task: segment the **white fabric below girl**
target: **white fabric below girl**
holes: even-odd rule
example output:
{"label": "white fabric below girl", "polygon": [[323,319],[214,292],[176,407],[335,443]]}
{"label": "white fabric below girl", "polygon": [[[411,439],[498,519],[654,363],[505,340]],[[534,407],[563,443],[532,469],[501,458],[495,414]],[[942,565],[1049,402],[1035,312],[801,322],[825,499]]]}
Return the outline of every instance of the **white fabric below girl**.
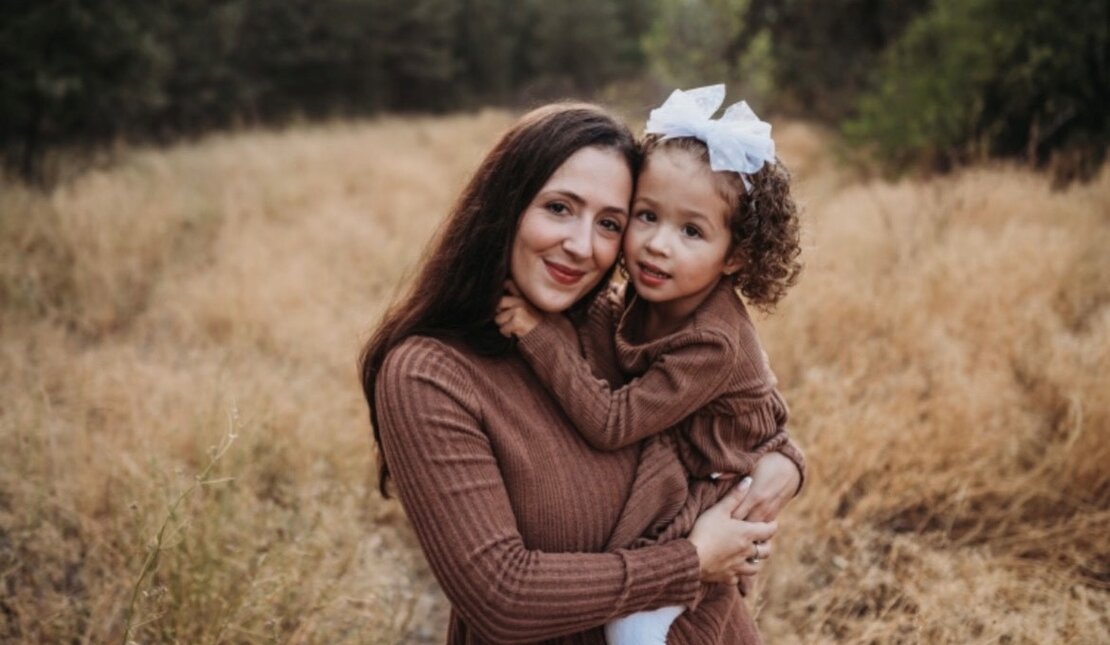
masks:
{"label": "white fabric below girl", "polygon": [[605,634],[608,645],[665,645],[667,634],[671,625],[684,611],[684,606],[669,606],[654,610],[635,613],[612,621],[605,625]]}

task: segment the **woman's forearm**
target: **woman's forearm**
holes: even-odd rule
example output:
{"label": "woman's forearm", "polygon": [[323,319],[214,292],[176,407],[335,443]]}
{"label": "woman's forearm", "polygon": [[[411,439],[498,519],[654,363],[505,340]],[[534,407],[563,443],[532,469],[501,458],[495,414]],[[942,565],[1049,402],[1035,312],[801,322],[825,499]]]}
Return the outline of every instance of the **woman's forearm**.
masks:
{"label": "woman's forearm", "polygon": [[784,444],[777,448],[776,452],[791,461],[798,476],[798,480],[792,496],[796,496],[801,490],[805,481],[807,467],[803,451],[792,438],[788,436]]}

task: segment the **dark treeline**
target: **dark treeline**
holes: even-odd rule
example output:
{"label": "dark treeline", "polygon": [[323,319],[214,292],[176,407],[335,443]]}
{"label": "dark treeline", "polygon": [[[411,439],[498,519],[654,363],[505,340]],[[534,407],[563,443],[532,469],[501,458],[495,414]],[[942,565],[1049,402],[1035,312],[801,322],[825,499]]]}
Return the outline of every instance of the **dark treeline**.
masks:
{"label": "dark treeline", "polygon": [[894,169],[916,166],[948,168],[961,163],[988,158],[1017,158],[1036,165],[1051,164],[1058,179],[1089,178],[1105,159],[1110,142],[1110,3],[1105,0],[1059,0],[1051,3],[1017,0],[933,0],[928,11],[917,17],[883,54],[868,90],[859,96],[844,129],[851,140],[869,145]]}
{"label": "dark treeline", "polygon": [[505,101],[525,90],[541,93],[588,93],[618,77],[636,74],[643,64],[639,41],[648,11],[644,0],[586,0],[551,2],[537,0],[4,0],[0,7],[0,139],[6,167],[29,179],[42,179],[44,153],[58,146],[88,146],[120,139],[165,141],[177,137],[245,123],[279,123],[288,119],[364,115],[382,111],[440,111]]}
{"label": "dark treeline", "polygon": [[160,141],[246,124],[280,124],[290,119],[359,116],[385,111],[441,111],[569,95],[588,96],[620,79],[640,79],[681,86],[726,81],[754,99],[760,112],[772,108],[844,126],[852,139],[869,145],[895,168],[919,165],[943,166],[986,156],[1012,156],[1039,163],[1064,154],[1088,171],[1101,161],[1108,143],[1108,3],[1079,0],[1039,3],[1008,0],[592,0],[5,0],[0,5],[0,154],[7,169],[35,182],[49,178],[44,161],[52,150],[94,149],[115,141]]}

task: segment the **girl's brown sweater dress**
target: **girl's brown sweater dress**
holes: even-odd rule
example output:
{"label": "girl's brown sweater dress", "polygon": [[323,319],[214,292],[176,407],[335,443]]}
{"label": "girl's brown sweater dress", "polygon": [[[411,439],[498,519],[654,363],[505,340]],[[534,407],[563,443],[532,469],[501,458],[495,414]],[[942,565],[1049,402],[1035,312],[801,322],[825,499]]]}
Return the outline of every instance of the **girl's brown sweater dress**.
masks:
{"label": "girl's brown sweater dress", "polygon": [[[777,450],[792,460],[805,477],[804,457],[785,430],[789,412],[747,309],[728,280],[721,280],[679,329],[655,340],[641,340],[641,331],[646,321],[647,305],[633,290],[613,289],[593,302],[582,330],[590,361],[583,357],[578,333],[565,317],[547,317],[520,340],[519,349],[543,383],[549,388],[582,436],[599,451],[621,449],[650,437],[643,447],[640,467],[630,500],[607,546],[611,549],[663,542],[688,534],[699,514],[722,498],[739,477],[751,474],[760,456]],[[659,477],[657,473],[670,460],[672,477]],[[616,372],[603,372],[604,365],[614,365]]]}
{"label": "girl's brown sweater dress", "polygon": [[[696,551],[686,538],[637,549],[603,552],[630,496],[634,477],[638,486],[650,485],[651,467],[638,466],[641,449],[638,443],[604,453],[582,439],[562,410],[517,352],[497,357],[480,357],[460,344],[413,336],[389,352],[377,383],[376,400],[383,449],[401,499],[433,571],[452,605],[448,639],[449,645],[499,643],[605,644],[602,625],[615,617],[669,605],[691,606],[672,627],[668,642],[688,645],[761,643],[756,627],[735,586],[701,586]],[[658,477],[673,477],[673,466],[660,462]],[[582,338],[586,354],[595,345]]]}

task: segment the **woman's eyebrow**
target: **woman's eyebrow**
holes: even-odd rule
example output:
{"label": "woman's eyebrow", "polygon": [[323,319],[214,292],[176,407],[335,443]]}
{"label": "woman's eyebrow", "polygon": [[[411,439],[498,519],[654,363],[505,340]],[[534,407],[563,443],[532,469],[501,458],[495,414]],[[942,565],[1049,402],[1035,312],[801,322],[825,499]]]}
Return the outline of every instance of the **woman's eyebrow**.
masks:
{"label": "woman's eyebrow", "polygon": [[[565,189],[552,189],[550,192],[560,195],[574,202],[580,207],[586,204],[586,200],[576,193]],[[622,207],[611,205],[600,208],[601,212],[612,212],[627,215],[628,211],[627,207]]]}
{"label": "woman's eyebrow", "polygon": [[549,191],[565,197],[576,203],[578,205],[585,205],[585,200],[580,196],[578,194],[568,190],[562,189],[554,189]]}

